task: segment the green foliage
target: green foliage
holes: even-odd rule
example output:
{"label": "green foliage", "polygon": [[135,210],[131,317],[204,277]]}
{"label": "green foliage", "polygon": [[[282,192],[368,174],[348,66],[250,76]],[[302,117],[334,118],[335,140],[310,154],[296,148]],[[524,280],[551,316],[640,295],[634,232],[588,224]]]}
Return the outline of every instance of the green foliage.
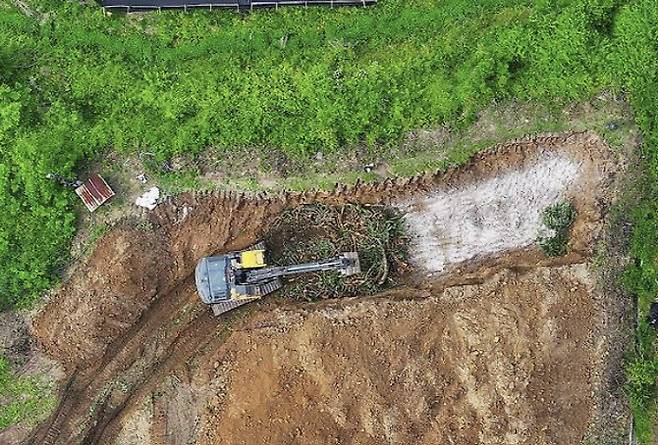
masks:
{"label": "green foliage", "polygon": [[0,406],[0,431],[12,425],[25,421],[30,425],[34,425],[47,413],[54,407],[54,401],[49,386],[36,377],[18,377],[11,371],[9,362],[4,357],[0,356],[0,398],[3,402]]}
{"label": "green foliage", "polygon": [[655,400],[656,396],[656,380],[658,376],[658,359],[655,350],[656,331],[643,319],[640,323],[636,334],[638,338],[638,344],[636,348],[626,361],[625,368],[627,381],[624,387],[635,421],[635,431],[640,443],[650,443],[653,432],[653,427],[656,416]]}
{"label": "green foliage", "polygon": [[626,387],[630,400],[634,405],[645,406],[655,398],[655,376],[658,371],[658,363],[655,359],[643,360],[639,358],[635,358],[627,363],[626,370],[628,382]]}
{"label": "green foliage", "polygon": [[[586,0],[557,4],[551,1],[491,0],[481,1],[451,0],[438,4],[432,0],[387,0],[372,8],[287,8],[244,15],[229,12],[163,13],[132,17],[105,17],[99,8],[71,3],[33,0],[33,7],[49,15],[41,22],[6,9],[0,17],[0,185],[4,195],[0,204],[0,261],[7,266],[0,271],[0,304],[9,305],[27,301],[50,285],[74,230],[72,195],[43,179],[49,171],[72,177],[82,160],[109,147],[123,153],[152,152],[155,166],[177,155],[195,155],[210,146],[228,151],[239,145],[284,151],[290,157],[304,158],[317,151],[335,151],[346,144],[396,143],[408,130],[444,123],[455,126],[467,125],[492,100],[515,97],[549,102],[585,98],[606,85],[620,82],[607,59],[612,49],[635,42],[613,41],[618,2]],[[636,31],[632,16],[619,25],[624,37]],[[635,65],[652,62],[643,52],[634,58]],[[193,182],[193,178],[182,178],[172,187]]]}
{"label": "green foliage", "polygon": [[627,289],[637,300],[640,326],[637,332],[637,347],[627,366],[628,383],[626,388],[634,416],[636,429],[640,443],[650,443],[653,432],[653,423],[656,417],[656,380],[658,376],[655,346],[656,332],[645,324],[651,302],[658,296],[658,199],[658,100],[658,34],[655,24],[658,19],[658,6],[654,1],[642,0],[623,5],[616,16],[612,28],[614,44],[606,57],[608,70],[606,74],[614,85],[627,90],[644,137],[643,154],[645,171],[638,186],[642,193],[642,199],[630,216],[634,227],[631,239],[630,254],[634,260],[628,268],[624,279]]}
{"label": "green foliage", "polygon": [[634,260],[627,269],[624,278],[624,283],[630,294],[637,299],[639,326],[636,332],[636,347],[625,365],[628,381],[625,387],[634,416],[636,432],[641,443],[650,443],[653,432],[653,427],[656,416],[656,382],[658,378],[658,360],[656,356],[656,331],[647,324],[646,320],[651,304],[658,295],[658,202],[655,201],[656,185],[651,178],[654,174],[648,173],[646,178],[642,178],[640,186],[646,193],[641,202],[631,216],[634,226],[629,249]]}
{"label": "green foliage", "polygon": [[546,256],[555,257],[564,255],[567,251],[567,246],[569,239],[569,230],[576,216],[576,211],[570,202],[560,202],[546,208],[542,214],[542,223],[550,232],[550,236],[540,236],[537,241],[539,246]]}
{"label": "green foliage", "polygon": [[61,106],[53,105],[43,117],[51,124],[49,129],[41,128],[28,133],[22,127],[28,125],[26,106],[16,101],[22,98],[18,93],[0,95],[0,113],[8,119],[1,124],[3,132],[0,136],[0,262],[3,266],[0,270],[0,307],[26,302],[53,282],[52,269],[63,263],[62,255],[74,232],[73,223],[74,217],[70,209],[70,197],[45,179],[46,172],[53,171],[71,172],[78,154],[74,144],[76,132],[69,128],[76,120]]}

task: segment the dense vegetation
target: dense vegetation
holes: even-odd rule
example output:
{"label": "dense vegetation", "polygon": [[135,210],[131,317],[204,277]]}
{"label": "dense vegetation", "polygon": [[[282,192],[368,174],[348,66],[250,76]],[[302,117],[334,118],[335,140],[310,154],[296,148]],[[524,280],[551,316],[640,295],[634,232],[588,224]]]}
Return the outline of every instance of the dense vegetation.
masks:
{"label": "dense vegetation", "polygon": [[[280,150],[300,158],[318,150],[332,151],[353,143],[395,143],[407,130],[443,123],[454,126],[464,125],[493,100],[516,98],[552,103],[586,99],[604,88],[627,95],[644,135],[643,154],[647,168],[640,187],[646,194],[633,213],[634,231],[630,250],[635,261],[625,276],[629,289],[638,296],[642,315],[658,291],[658,108],[658,3],[653,0],[479,0],[385,0],[371,9],[290,9],[243,15],[227,12],[182,14],[177,12],[134,17],[105,17],[98,8],[70,2],[29,1],[38,12],[34,18],[23,15],[9,3],[0,6],[0,265],[0,303],[5,306],[25,303],[52,284],[54,271],[65,259],[66,248],[75,229],[71,195],[45,179],[47,171],[72,176],[85,159],[110,148],[125,153],[148,151],[160,162],[178,154],[194,155],[210,145],[228,151],[238,145]],[[641,439],[648,439],[658,367],[651,339],[654,335],[642,320],[637,353],[629,359],[629,393]]]}

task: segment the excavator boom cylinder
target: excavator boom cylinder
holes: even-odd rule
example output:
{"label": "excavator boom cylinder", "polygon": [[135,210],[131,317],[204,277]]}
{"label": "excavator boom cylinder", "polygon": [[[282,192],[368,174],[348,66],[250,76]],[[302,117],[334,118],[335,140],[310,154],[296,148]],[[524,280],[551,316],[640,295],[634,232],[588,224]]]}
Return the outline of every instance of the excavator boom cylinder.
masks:
{"label": "excavator boom cylinder", "polygon": [[282,266],[272,267],[251,271],[247,276],[246,283],[254,283],[279,277],[287,276],[312,272],[324,271],[340,269],[342,265],[342,260],[340,257],[335,259],[317,262],[311,262],[288,266]]}

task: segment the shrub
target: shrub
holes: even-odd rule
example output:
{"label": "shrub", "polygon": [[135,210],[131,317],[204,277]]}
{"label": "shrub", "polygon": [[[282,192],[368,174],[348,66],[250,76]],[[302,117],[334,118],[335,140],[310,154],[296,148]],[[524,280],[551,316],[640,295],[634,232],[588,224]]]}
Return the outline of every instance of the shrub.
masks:
{"label": "shrub", "polygon": [[543,211],[542,218],[542,222],[546,229],[550,230],[550,235],[545,235],[539,236],[537,241],[540,248],[546,256],[555,257],[564,255],[567,251],[567,246],[569,239],[569,231],[577,213],[571,203],[567,202],[561,202],[548,207]]}

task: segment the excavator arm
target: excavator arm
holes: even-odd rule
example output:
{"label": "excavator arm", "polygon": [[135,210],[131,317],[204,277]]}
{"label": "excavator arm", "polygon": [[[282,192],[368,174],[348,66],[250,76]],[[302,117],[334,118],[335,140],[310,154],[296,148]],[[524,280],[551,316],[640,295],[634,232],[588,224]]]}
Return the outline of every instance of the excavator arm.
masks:
{"label": "excavator arm", "polygon": [[349,276],[360,272],[359,258],[357,252],[346,252],[334,258],[325,260],[294,265],[266,267],[263,255],[265,251],[263,243],[259,243],[243,251],[226,253],[228,254],[202,258],[197,265],[195,272],[195,278],[197,289],[203,302],[210,305],[216,316],[278,290],[282,285],[280,277],[313,272],[335,270],[339,271],[343,276]]}
{"label": "excavator arm", "polygon": [[335,258],[326,260],[304,263],[295,265],[268,267],[260,269],[251,270],[246,273],[245,284],[254,284],[270,280],[281,277],[312,272],[338,270],[344,276],[352,275],[360,272],[360,268],[358,256],[355,252],[346,252]]}

